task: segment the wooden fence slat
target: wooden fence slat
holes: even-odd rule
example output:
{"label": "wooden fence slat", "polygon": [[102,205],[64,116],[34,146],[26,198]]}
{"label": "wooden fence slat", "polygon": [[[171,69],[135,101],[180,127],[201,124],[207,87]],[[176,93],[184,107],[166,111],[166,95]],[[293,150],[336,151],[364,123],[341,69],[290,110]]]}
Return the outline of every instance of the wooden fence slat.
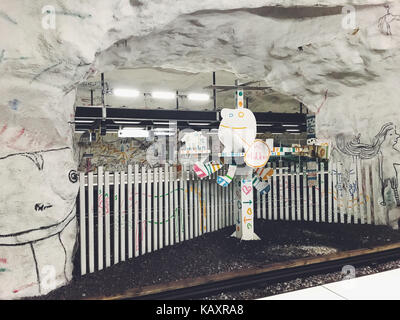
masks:
{"label": "wooden fence slat", "polygon": [[[345,193],[346,193],[347,200],[346,204],[347,210],[347,223],[351,223],[354,216],[354,202],[353,195],[351,192],[350,187],[353,187],[348,185],[346,189],[347,189]],[[349,178],[349,183],[352,183],[351,176],[356,174],[356,173],[354,169],[354,162],[352,162],[350,167]]]}
{"label": "wooden fence slat", "polygon": [[103,202],[103,168],[101,165],[99,168],[98,166],[97,183],[98,191],[97,195],[98,213],[98,266],[98,270],[102,270],[103,268],[103,260],[104,256],[103,247],[103,221],[104,217]]}
{"label": "wooden fence slat", "polygon": [[159,197],[158,188],[160,183],[159,182],[160,168],[154,168],[153,175],[153,209],[154,207],[153,214],[153,248],[154,250],[158,250],[158,238],[159,228],[163,225],[160,225],[159,213],[158,208]]}
{"label": "wooden fence slat", "polygon": [[212,232],[215,231],[215,203],[214,201],[215,197],[215,193],[214,189],[216,184],[215,181],[216,172],[211,175],[210,186],[210,227]]}
{"label": "wooden fence slat", "polygon": [[[270,183],[271,187],[270,191],[268,193],[268,220],[272,220],[273,219],[273,215],[272,208],[273,210],[272,203],[272,196],[273,190],[272,192],[274,177],[273,179],[273,176],[269,178]],[[271,163],[268,163],[268,168],[271,168]]]}
{"label": "wooden fence slat", "polygon": [[[267,195],[265,192],[262,197],[262,218],[266,220],[267,218]],[[270,192],[269,190],[268,195]]]}
{"label": "wooden fence slat", "polygon": [[175,220],[174,203],[173,189],[174,187],[173,182],[174,184],[174,177],[173,168],[172,164],[169,168],[169,192],[168,196],[169,200],[169,218],[170,222],[169,225],[169,230],[170,234],[169,235],[170,245],[173,245],[175,240],[174,235],[174,224]]}
{"label": "wooden fence slat", "polygon": [[307,176],[306,163],[303,163],[302,173],[303,175],[303,219],[304,221],[308,221],[309,211],[309,205],[307,190],[308,192],[308,185]]}
{"label": "wooden fence slat", "polygon": [[146,223],[147,225],[146,218],[146,169],[143,165],[141,168],[141,234],[140,238],[141,248],[141,255],[145,254],[146,252]]}
{"label": "wooden fence slat", "polygon": [[135,247],[134,254],[135,257],[139,256],[139,204],[139,177],[140,179],[139,172],[139,166],[136,164],[134,167],[134,219],[134,243]]}
{"label": "wooden fence slat", "polygon": [[320,222],[320,191],[320,181],[321,177],[320,172],[319,161],[316,160],[316,185],[313,189],[313,194],[315,206],[315,218],[316,222]]}
{"label": "wooden fence slat", "polygon": [[133,257],[133,233],[134,227],[133,229],[132,214],[133,199],[132,184],[132,165],[128,165],[127,178],[128,207],[128,217],[127,221],[128,227],[127,226],[128,234],[128,257],[129,259]]}
{"label": "wooden fence slat", "polygon": [[332,160],[328,160],[328,195],[327,199],[328,203],[328,223],[332,223],[335,207],[336,206],[332,206],[332,204],[334,197],[332,186],[333,181],[332,176]]}
{"label": "wooden fence slat", "polygon": [[189,202],[188,204],[189,198],[189,191],[190,193],[188,182],[189,168],[186,166],[183,167],[184,173],[184,182],[183,186],[184,190],[184,220],[185,218],[184,224],[184,228],[185,240],[188,240],[189,238]]}
{"label": "wooden fence slat", "polygon": [[284,163],[284,184],[283,182],[284,190],[284,212],[285,220],[288,221],[290,220],[289,211],[290,204],[289,189],[289,173],[288,175],[289,169],[289,163],[288,161],[285,165]]}
{"label": "wooden fence slat", "polygon": [[207,232],[211,232],[211,221],[210,217],[211,215],[210,194],[210,190],[212,181],[211,180],[211,176],[209,176],[206,181],[206,230]]}
{"label": "wooden fence slat", "polygon": [[364,195],[364,182],[362,166],[362,160],[358,159],[357,166],[357,184],[358,188],[357,193],[357,201],[359,209],[359,214],[360,222],[361,224],[365,224],[365,218],[366,216],[365,211],[366,207],[365,206],[365,202],[363,201]]}
{"label": "wooden fence slat", "polygon": [[257,210],[256,214],[258,220],[259,219],[261,218],[261,200],[260,193],[256,190],[254,190],[254,192],[256,195]]}
{"label": "wooden fence slat", "polygon": [[146,229],[147,235],[147,253],[153,252],[152,251],[152,226],[154,221],[152,218],[152,197],[153,199],[152,187],[151,183],[152,177],[152,170],[149,166],[147,169],[147,199],[147,214],[146,225],[147,231]]}
{"label": "wooden fence slat", "polygon": [[86,211],[85,207],[86,203],[85,190],[85,175],[82,171],[79,174],[79,180],[80,188],[79,192],[80,204],[80,261],[81,275],[85,275],[87,273],[86,256]]}
{"label": "wooden fence slat", "polygon": [[277,179],[278,181],[277,169],[278,169],[275,161],[273,164],[274,173],[273,174],[273,187],[274,185],[273,192],[273,214],[274,220],[278,220],[278,213],[277,198],[278,192],[279,192],[277,188],[278,188]]}
{"label": "wooden fence slat", "polygon": [[94,272],[94,214],[93,193],[93,172],[89,172],[88,175],[88,222],[89,250],[89,271],[90,273]]}
{"label": "wooden fence slat", "polygon": [[334,212],[335,210],[334,219],[334,223],[338,223],[338,222],[343,210],[341,207],[341,194],[340,187],[339,172],[340,168],[338,162],[334,162],[334,185],[333,189],[334,201],[334,205],[336,201],[336,206],[334,206]]}
{"label": "wooden fence slat", "polygon": [[107,170],[104,174],[104,180],[105,188],[104,192],[105,196],[104,200],[105,202],[105,263],[106,267],[110,267],[111,265],[111,231],[110,210],[110,200],[111,202],[110,191],[109,187],[110,181],[109,173]]}
{"label": "wooden fence slat", "polygon": [[189,195],[189,236],[190,239],[193,239],[194,233],[194,215],[195,217],[194,208],[194,204],[193,200],[194,196],[193,174],[194,174],[192,167],[190,165],[189,170],[189,185],[188,189]]}
{"label": "wooden fence slat", "polygon": [[301,196],[300,198],[301,191],[300,186],[301,188],[300,181],[300,175],[301,177],[300,168],[300,163],[296,163],[296,214],[297,220],[300,221],[301,219]]}
{"label": "wooden fence slat", "polygon": [[158,183],[159,190],[158,195],[159,195],[158,199],[159,215],[158,213],[159,229],[159,248],[161,249],[163,248],[164,240],[164,232],[163,234],[165,223],[165,218],[166,216],[164,212],[164,206],[163,208],[165,190],[164,192],[164,182],[166,178],[165,170],[163,173],[163,169],[161,166],[159,169],[159,185]]}
{"label": "wooden fence slat", "polygon": [[371,166],[368,164],[369,165],[365,166],[365,183],[366,189],[365,187],[366,196],[365,198],[367,210],[367,224],[372,224],[372,205],[370,200],[372,195],[371,180]]}
{"label": "wooden fence slat", "polygon": [[294,162],[290,162],[290,184],[288,188],[289,191],[290,189],[290,204],[289,204],[291,220],[293,221],[296,219],[295,214],[295,179]]}
{"label": "wooden fence slat", "polygon": [[126,231],[125,233],[126,223],[125,202],[125,173],[123,170],[120,174],[120,178],[121,182],[120,187],[120,251],[121,261],[125,261],[125,237]]}
{"label": "wooden fence slat", "polygon": [[339,179],[340,183],[339,187],[338,194],[340,194],[340,200],[342,201],[339,201],[340,205],[340,223],[345,223],[345,214],[347,214],[348,199],[347,198],[347,191],[346,193],[344,189],[343,191],[343,166],[341,162],[338,162],[338,173],[340,178]]}
{"label": "wooden fence slat", "polygon": [[199,226],[199,204],[198,193],[199,195],[198,186],[198,180],[196,175],[194,173],[194,179],[193,183],[194,191],[194,237],[196,237],[198,236]]}
{"label": "wooden fence slat", "polygon": [[315,202],[313,189],[314,189],[313,187],[309,185],[309,180],[308,182],[309,174],[308,170],[307,169],[307,174],[308,196],[308,219],[309,221],[313,221],[314,219],[314,206]]}
{"label": "wooden fence slat", "polygon": [[185,170],[183,165],[181,168],[181,176],[179,180],[179,207],[179,222],[180,228],[179,226],[180,232],[180,240],[181,242],[185,240],[184,237],[185,228],[184,223],[184,216],[185,212],[184,203],[184,179],[186,179]]}
{"label": "wooden fence slat", "polygon": [[200,179],[197,180],[198,199],[198,234],[199,236],[202,235],[203,219],[203,199],[202,180]]}
{"label": "wooden fence slat", "polygon": [[218,175],[217,171],[215,174],[215,178],[213,187],[214,193],[214,231],[218,230],[218,200],[219,202],[218,191],[219,187],[216,182],[216,180]]}
{"label": "wooden fence slat", "polygon": [[180,234],[179,225],[180,219],[179,206],[178,197],[179,193],[177,177],[177,170],[175,166],[173,169],[174,176],[173,183],[173,188],[174,208],[174,223],[175,229],[174,227],[175,235],[175,243],[179,243],[180,239]]}
{"label": "wooden fence slat", "polygon": [[[372,168],[372,183],[371,183],[373,191],[372,192],[374,197],[373,206],[373,223],[376,225],[384,224],[388,224],[387,217],[385,212],[386,206],[380,205],[383,200],[381,193],[381,183],[376,183],[380,180],[379,176],[378,171],[379,162],[375,160],[375,161],[372,162],[373,167]],[[388,182],[389,184],[389,188],[390,186],[390,182]]]}
{"label": "wooden fence slat", "polygon": [[114,264],[117,264],[119,261],[119,173],[115,172],[114,173],[114,224]]}
{"label": "wooden fence slat", "polygon": [[284,220],[284,204],[283,206],[284,201],[284,197],[283,174],[284,170],[283,168],[283,164],[282,160],[279,160],[279,190],[278,188],[279,196],[279,211],[280,215],[279,216],[280,220]]}
{"label": "wooden fence slat", "polygon": [[319,195],[320,193],[321,205],[321,209],[320,213],[321,217],[321,221],[324,222],[326,221],[326,212],[325,199],[326,193],[325,191],[326,187],[326,183],[325,178],[326,180],[325,173],[325,163],[323,162],[320,163],[321,167],[320,173],[321,175],[321,185]]}
{"label": "wooden fence slat", "polygon": [[226,188],[223,188],[224,206],[223,205],[224,214],[224,218],[225,216],[224,220],[225,224],[224,222],[224,227],[227,227],[229,225],[228,218],[228,207],[226,203],[227,197],[227,193],[228,187],[224,187]]}
{"label": "wooden fence slat", "polygon": [[169,203],[169,191],[170,193],[169,186],[169,168],[167,164],[165,164],[165,171],[164,187],[165,185],[164,192],[164,220],[165,226],[164,224],[165,230],[165,235],[164,233],[165,241],[165,246],[169,246],[169,224],[170,220]]}

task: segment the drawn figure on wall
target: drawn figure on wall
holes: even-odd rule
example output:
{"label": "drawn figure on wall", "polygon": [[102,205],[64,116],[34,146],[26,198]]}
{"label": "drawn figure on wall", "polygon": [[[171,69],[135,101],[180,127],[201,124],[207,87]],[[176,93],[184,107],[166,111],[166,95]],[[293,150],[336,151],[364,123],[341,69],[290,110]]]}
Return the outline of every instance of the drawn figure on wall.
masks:
{"label": "drawn figure on wall", "polygon": [[360,143],[360,134],[359,134],[347,143],[344,135],[338,135],[336,139],[337,148],[343,153],[356,158],[365,159],[371,159],[378,156],[379,166],[379,176],[381,184],[381,192],[382,200],[381,205],[386,206],[385,189],[390,185],[396,200],[396,205],[400,207],[400,200],[398,192],[398,166],[400,165],[400,161],[396,161],[400,156],[400,147],[398,144],[398,140],[400,136],[392,122],[384,124],[378,134],[373,139],[372,144]]}
{"label": "drawn figure on wall", "polygon": [[27,153],[10,154],[0,158],[0,181],[13,181],[13,184],[0,186],[0,255],[7,263],[8,272],[0,273],[0,299],[6,299],[44,294],[69,281],[72,275],[72,260],[76,238],[76,217],[75,210],[76,196],[78,189],[78,178],[72,152],[69,147]]}
{"label": "drawn figure on wall", "polygon": [[378,27],[381,32],[386,35],[392,35],[391,26],[390,24],[394,21],[400,21],[400,15],[395,15],[390,12],[390,6],[388,5],[384,5],[387,11],[385,15],[379,18],[378,23]]}

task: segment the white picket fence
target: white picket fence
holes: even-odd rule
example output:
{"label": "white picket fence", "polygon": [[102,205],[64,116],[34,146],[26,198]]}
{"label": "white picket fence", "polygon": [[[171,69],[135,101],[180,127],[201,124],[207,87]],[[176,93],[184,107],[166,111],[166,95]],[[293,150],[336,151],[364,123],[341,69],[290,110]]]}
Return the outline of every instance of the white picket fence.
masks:
{"label": "white picket fence", "polygon": [[[140,167],[136,165],[127,167],[127,172],[108,172],[99,167],[97,173],[80,174],[80,188],[77,209],[80,227],[80,256],[81,274],[91,273],[140,255],[211,232],[234,225],[234,201],[232,184],[227,189],[216,185],[216,176],[225,173],[225,168],[205,179],[198,179],[191,168],[185,167],[178,173],[176,167],[166,165],[158,168]],[[374,190],[372,181],[377,179],[370,165],[362,165],[358,161],[352,173],[346,175],[352,177],[352,181],[342,181],[345,177],[341,164],[329,162],[329,168],[325,168],[326,163],[318,163],[317,185],[310,187],[307,180],[308,174],[305,163],[299,163],[279,161],[267,164],[275,169],[271,181],[271,191],[265,196],[254,191],[254,208],[257,218],[272,220],[290,220],[335,223],[377,223],[373,213],[381,210],[380,206],[372,201],[373,197],[380,190]]]}

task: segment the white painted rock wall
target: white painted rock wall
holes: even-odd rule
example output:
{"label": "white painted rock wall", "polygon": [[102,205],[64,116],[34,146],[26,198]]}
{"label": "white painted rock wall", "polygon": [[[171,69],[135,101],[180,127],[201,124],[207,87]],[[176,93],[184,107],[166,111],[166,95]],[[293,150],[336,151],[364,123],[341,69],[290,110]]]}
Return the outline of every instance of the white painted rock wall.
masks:
{"label": "white painted rock wall", "polygon": [[[98,55],[118,40],[130,37],[128,50],[116,51],[114,47],[100,57],[96,65],[101,70],[115,66],[152,67],[168,67],[192,72],[221,69],[257,79],[263,78],[277,91],[294,97],[302,101],[313,110],[317,110],[327,88],[328,99],[317,119],[320,132],[330,138],[341,132],[361,132],[365,136],[382,122],[395,120],[397,95],[393,85],[396,81],[400,27],[393,22],[391,37],[384,35],[377,30],[376,21],[384,12],[380,0],[326,1],[302,0],[246,0],[246,11],[237,11],[244,5],[240,0],[172,1],[109,0],[105,1],[54,0],[55,29],[44,29],[42,8],[48,5],[48,1],[6,0],[0,2],[0,74],[0,258],[0,298],[5,299],[44,294],[57,286],[63,285],[71,279],[73,248],[75,243],[76,225],[74,204],[77,190],[72,144],[72,129],[68,121],[72,120],[76,84],[93,72],[91,65]],[[352,36],[353,30],[342,30],[340,14],[324,16],[323,7],[338,6],[349,3],[363,5],[357,17],[360,30]],[[308,17],[294,16],[281,8],[273,15],[267,8],[255,9],[262,6],[281,6],[308,5],[303,12]],[[400,7],[393,2],[393,13],[400,13]],[[371,112],[378,110],[379,116],[370,117]],[[341,130],[332,124],[340,121]],[[317,12],[310,7],[319,5]]]}

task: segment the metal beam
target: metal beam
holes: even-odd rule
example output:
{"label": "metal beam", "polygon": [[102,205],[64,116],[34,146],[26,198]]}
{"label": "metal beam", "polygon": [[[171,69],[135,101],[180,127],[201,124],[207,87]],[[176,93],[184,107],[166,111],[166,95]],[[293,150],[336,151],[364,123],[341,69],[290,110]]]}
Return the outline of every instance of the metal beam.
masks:
{"label": "metal beam", "polygon": [[[106,125],[107,129],[118,129],[120,125],[114,122],[119,120],[130,121],[142,121],[136,126],[152,126],[154,121],[165,121],[174,120],[178,122],[178,128],[191,128],[196,130],[218,128],[220,116],[220,111],[194,111],[178,110],[136,109],[106,108],[107,114]],[[306,115],[298,113],[284,113],[262,112],[254,112],[258,126],[258,132],[265,132],[279,130],[286,130],[281,124],[286,124],[297,125],[296,129],[305,132],[306,128]],[[102,119],[102,108],[96,107],[76,107],[75,120],[77,121],[76,126],[76,130],[85,130],[92,127],[94,123],[79,123],[79,120],[92,120],[94,121]],[[208,125],[197,126],[188,124],[190,122],[208,123]],[[135,126],[128,124],[124,124],[124,126]],[[262,126],[262,124],[268,124],[271,126]]]}

